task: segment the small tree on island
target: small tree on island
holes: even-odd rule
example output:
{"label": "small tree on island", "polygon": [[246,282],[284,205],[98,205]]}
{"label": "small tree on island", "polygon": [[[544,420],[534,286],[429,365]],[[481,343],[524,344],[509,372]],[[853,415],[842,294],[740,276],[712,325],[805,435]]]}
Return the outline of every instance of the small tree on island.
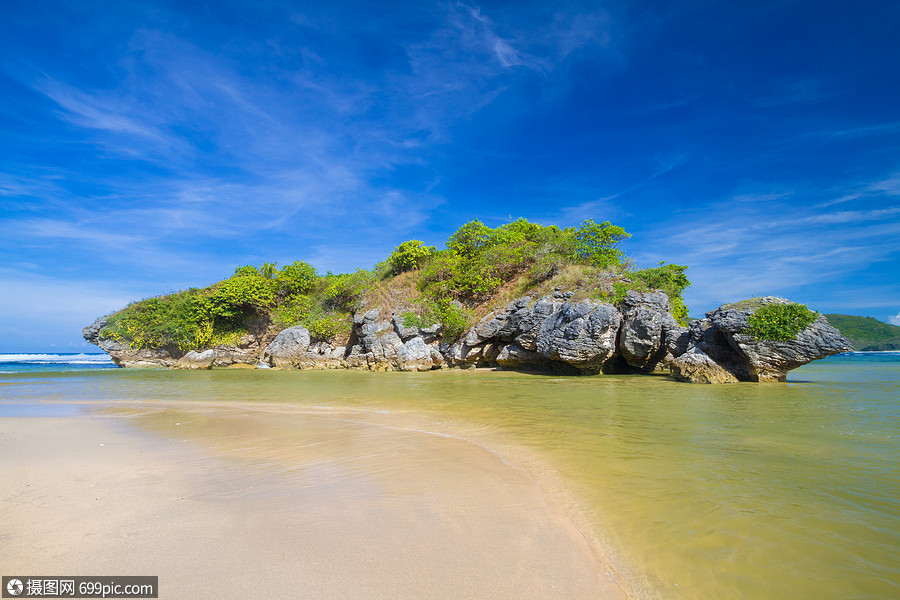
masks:
{"label": "small tree on island", "polygon": [[576,257],[589,262],[600,268],[605,268],[620,264],[625,253],[616,246],[620,241],[632,237],[621,227],[613,225],[608,220],[598,224],[588,218],[575,231],[576,246],[575,251]]}
{"label": "small tree on island", "polygon": [[434,246],[425,246],[424,242],[417,240],[409,240],[396,247],[387,260],[389,268],[389,272],[394,275],[413,270],[419,267],[424,261],[435,253],[436,249]]}

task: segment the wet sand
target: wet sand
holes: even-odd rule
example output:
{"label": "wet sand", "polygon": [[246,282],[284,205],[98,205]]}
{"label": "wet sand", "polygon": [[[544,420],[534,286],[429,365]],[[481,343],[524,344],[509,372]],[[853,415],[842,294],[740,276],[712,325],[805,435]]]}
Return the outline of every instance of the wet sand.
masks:
{"label": "wet sand", "polygon": [[500,455],[464,440],[342,414],[285,412],[235,407],[132,407],[89,417],[0,418],[0,562],[4,575],[158,575],[161,598],[200,598],[433,599],[626,598],[603,559],[566,510],[524,470],[506,463]]}

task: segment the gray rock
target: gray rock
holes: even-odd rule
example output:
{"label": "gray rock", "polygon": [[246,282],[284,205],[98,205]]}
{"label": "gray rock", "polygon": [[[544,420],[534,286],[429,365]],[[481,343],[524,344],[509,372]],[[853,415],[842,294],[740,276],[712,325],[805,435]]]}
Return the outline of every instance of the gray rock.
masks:
{"label": "gray rock", "polygon": [[368,341],[367,346],[368,350],[374,355],[376,361],[383,361],[387,363],[394,363],[397,357],[397,354],[404,343],[399,336],[391,330],[379,330],[374,340]]}
{"label": "gray rock", "polygon": [[211,348],[201,352],[194,351],[190,351],[182,357],[175,363],[174,367],[180,369],[196,370],[211,369],[216,359],[216,351]]}
{"label": "gray rock", "polygon": [[492,312],[474,326],[469,329],[463,339],[463,341],[467,346],[474,347],[491,338],[496,333],[497,327],[497,320]]}
{"label": "gray rock", "polygon": [[274,367],[287,367],[296,365],[310,346],[310,332],[303,326],[294,326],[281,331],[264,350],[262,360]]}
{"label": "gray rock", "polygon": [[455,366],[464,360],[468,352],[469,348],[464,342],[460,341],[450,345],[446,343],[442,343],[440,347],[440,351],[450,366]]}
{"label": "gray rock", "polygon": [[99,346],[100,340],[100,331],[108,324],[108,320],[105,316],[97,319],[90,325],[82,329],[83,338],[90,343]]}
{"label": "gray rock", "polygon": [[663,320],[664,343],[669,354],[675,358],[687,352],[691,340],[691,336],[689,327],[680,326],[674,318]]}
{"label": "gray rock", "polygon": [[674,360],[672,367],[673,375],[678,379],[686,381],[702,381],[709,378],[698,366],[700,362],[696,355],[700,352],[740,381],[784,381],[788,371],[815,360],[852,349],[850,343],[820,315],[813,323],[797,334],[793,340],[785,342],[757,339],[747,333],[749,318],[759,307],[770,304],[788,304],[788,300],[775,297],[767,297],[724,306],[707,313],[707,318],[691,324],[690,340],[687,352]]}
{"label": "gray rock", "polygon": [[676,380],[694,383],[731,383],[740,381],[732,372],[722,366],[697,347],[693,347],[688,351],[682,354],[670,364],[671,373]]}
{"label": "gray rock", "polygon": [[361,325],[367,323],[373,323],[378,320],[380,316],[380,312],[378,308],[377,308],[364,312],[357,312],[354,316],[354,323],[357,325]]}
{"label": "gray rock", "polygon": [[175,366],[179,356],[173,356],[168,350],[143,348],[139,349],[133,349],[126,343],[104,337],[102,331],[108,324],[108,317],[100,317],[90,325],[82,329],[82,334],[85,340],[96,345],[109,354],[113,362],[119,367],[134,368],[163,368]]}
{"label": "gray rock", "polygon": [[212,349],[215,355],[213,366],[218,367],[237,365],[250,365],[254,366],[260,362],[260,353],[258,349],[254,348],[242,348],[238,346],[217,346]]}
{"label": "gray rock", "polygon": [[493,343],[488,343],[484,345],[484,349],[482,355],[482,360],[485,365],[492,366],[496,364],[496,360],[505,344],[502,342],[497,342]]}
{"label": "gray rock", "polygon": [[429,327],[419,327],[419,336],[422,337],[426,344],[430,344],[438,340],[442,330],[442,327],[439,322]]}
{"label": "gray rock", "polygon": [[[511,302],[501,311],[489,314],[467,333],[465,339],[466,345],[473,346],[488,341],[500,341],[509,342],[513,340],[515,336],[523,332],[523,320],[527,318],[534,313],[529,307],[532,298],[525,296]],[[525,326],[530,329],[534,324],[529,322]]]}
{"label": "gray rock", "polygon": [[555,300],[550,296],[545,296],[538,300],[530,309],[523,307],[515,312],[516,317],[514,341],[527,350],[538,351],[537,342],[540,331],[546,320],[563,306],[563,301]]}
{"label": "gray rock", "polygon": [[739,333],[732,334],[731,340],[746,360],[752,381],[784,381],[788,371],[816,360],[835,354],[852,350],[850,342],[828,323],[824,316],[819,315],[816,321],[800,332],[789,342],[757,340],[751,336]]}
{"label": "gray rock", "polygon": [[396,359],[396,365],[399,370],[404,371],[428,371],[440,366],[443,363],[438,352],[437,354],[438,362],[435,363],[434,349],[425,344],[421,337],[414,337],[402,345],[397,352]]}
{"label": "gray rock", "polygon": [[748,319],[759,307],[770,304],[790,304],[788,300],[781,298],[770,296],[754,300],[724,305],[706,314],[707,319],[720,331],[724,333],[734,333],[744,331],[748,326]]}
{"label": "gray rock", "polygon": [[115,365],[126,368],[172,368],[178,360],[166,350],[154,349],[143,349],[133,350],[119,343],[107,340],[101,342],[100,347],[109,354]]}
{"label": "gray rock", "polygon": [[504,311],[504,314],[496,335],[497,339],[501,341],[510,342],[514,340],[516,336],[524,332],[526,328],[530,329],[534,323],[527,323],[523,322],[534,313],[531,307],[532,299],[528,295],[517,299],[508,304]]}
{"label": "gray rock", "polygon": [[418,327],[408,327],[403,323],[404,319],[400,314],[395,314],[392,318],[391,322],[395,331],[404,343],[405,342],[419,335],[419,331]]}
{"label": "gray rock", "polygon": [[335,360],[339,360],[343,359],[346,353],[346,347],[339,347],[331,346],[323,351],[323,355],[328,359]]}
{"label": "gray rock", "polygon": [[653,371],[657,364],[664,359],[668,351],[665,342],[664,323],[671,328],[666,317],[674,321],[670,313],[668,296],[660,292],[650,292],[644,293],[629,291],[621,307],[624,313],[619,344],[619,351],[629,366],[642,370]]}
{"label": "gray rock", "polygon": [[460,341],[447,348],[443,354],[446,361],[450,366],[466,368],[470,368],[476,366],[479,362],[483,360],[484,346],[481,345],[472,347]]}
{"label": "gray rock", "polygon": [[502,347],[496,359],[497,364],[505,368],[522,368],[526,369],[541,368],[546,368],[549,359],[535,351],[525,349],[515,342]]}
{"label": "gray rock", "polygon": [[438,349],[433,346],[429,345],[429,351],[431,355],[432,359],[432,369],[438,369],[443,367],[445,363],[443,356]]}
{"label": "gray rock", "polygon": [[590,300],[585,300],[577,303],[567,303],[545,320],[540,328],[537,339],[537,352],[551,360],[563,362],[576,368],[585,373],[598,373],[606,362],[616,355],[616,340],[621,320],[619,313],[612,305]]}
{"label": "gray rock", "polygon": [[293,326],[272,338],[264,317],[235,344],[185,354],[167,349],[131,349],[127,343],[103,337],[109,320],[101,318],[82,330],[84,338],[109,353],[116,365],[134,367],[208,368],[212,366],[257,365],[261,356],[267,365],[308,369],[361,368],[376,370],[430,370],[447,364],[464,368],[498,365],[505,368],[544,369],[578,373],[649,372],[668,367],[677,380],[710,383],[784,380],[787,371],[815,359],[851,349],[848,341],[821,316],[789,342],[758,340],[747,333],[749,316],[762,304],[789,302],[781,298],[769,297],[720,307],[689,327],[680,327],[671,314],[667,296],[658,292],[629,292],[619,308],[593,300],[573,302],[573,292],[558,289],[534,302],[530,297],[519,298],[484,318],[454,345],[439,343],[440,325],[428,328],[406,327],[396,312],[386,321],[377,308],[355,314],[350,345],[338,348],[324,342],[311,343],[307,329]]}

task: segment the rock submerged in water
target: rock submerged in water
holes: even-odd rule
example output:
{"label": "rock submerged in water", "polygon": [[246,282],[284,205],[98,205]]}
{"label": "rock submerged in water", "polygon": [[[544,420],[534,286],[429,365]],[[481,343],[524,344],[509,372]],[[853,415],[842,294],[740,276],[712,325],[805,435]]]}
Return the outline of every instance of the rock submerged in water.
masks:
{"label": "rock submerged in water", "polygon": [[789,300],[769,296],[754,301],[725,305],[708,313],[705,319],[691,323],[690,338],[686,351],[671,363],[671,374],[678,380],[699,383],[718,383],[736,381],[784,381],[788,371],[822,358],[853,349],[849,341],[821,315],[789,341],[759,340],[748,333],[750,316],[761,306],[772,304],[789,304]]}
{"label": "rock submerged in water", "polygon": [[771,297],[721,307],[683,328],[673,318],[668,297],[660,292],[629,292],[619,308],[594,299],[576,301],[572,292],[557,291],[536,300],[526,296],[510,302],[505,308],[486,316],[453,345],[441,344],[439,326],[424,328],[405,325],[398,310],[385,317],[378,308],[355,314],[350,341],[342,346],[312,341],[309,331],[301,326],[290,327],[274,335],[261,333],[245,336],[238,344],[174,355],[165,350],[135,349],[101,335],[107,319],[101,318],[83,330],[84,338],[109,353],[117,365],[125,367],[161,367],[197,369],[234,365],[262,365],[281,368],[427,371],[449,366],[462,368],[489,367],[517,370],[540,370],[576,374],[615,373],[648,373],[669,370],[676,380],[697,383],[724,383],[742,381],[784,381],[787,371],[832,354],[852,350],[848,341],[820,315],[789,342],[758,340],[747,333],[749,316],[761,305],[789,303],[785,299]]}

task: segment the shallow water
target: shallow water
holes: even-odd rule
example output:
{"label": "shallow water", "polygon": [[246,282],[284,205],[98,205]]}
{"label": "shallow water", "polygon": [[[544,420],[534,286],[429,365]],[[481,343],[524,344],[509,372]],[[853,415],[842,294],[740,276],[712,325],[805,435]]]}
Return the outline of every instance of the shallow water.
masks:
{"label": "shallow water", "polygon": [[814,363],[790,373],[788,384],[687,385],[659,377],[622,376],[573,378],[498,372],[437,372],[432,374],[226,370],[203,372],[105,370],[96,372],[0,374],[0,414],[71,414],[73,403],[94,410],[111,404],[241,402],[357,412],[385,422],[425,422],[434,431],[457,434],[503,452],[522,447],[552,464],[583,506],[625,582],[642,596],[668,598],[900,598],[900,403],[900,355],[845,355]]}

